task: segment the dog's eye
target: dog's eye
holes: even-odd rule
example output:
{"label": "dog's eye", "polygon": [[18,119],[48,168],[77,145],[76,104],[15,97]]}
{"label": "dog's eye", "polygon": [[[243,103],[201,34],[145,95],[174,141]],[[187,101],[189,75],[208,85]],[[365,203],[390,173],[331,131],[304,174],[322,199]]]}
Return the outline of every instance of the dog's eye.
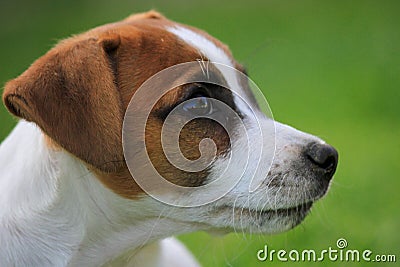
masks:
{"label": "dog's eye", "polygon": [[192,95],[190,99],[184,102],[182,107],[184,111],[189,112],[195,115],[202,115],[202,116],[211,114],[213,110],[211,98],[208,97],[201,93],[196,93]]}
{"label": "dog's eye", "polygon": [[199,115],[203,116],[205,115],[209,115],[213,112],[213,108],[211,100],[206,90],[203,86],[196,84],[195,83],[196,88],[192,94],[190,95],[189,99],[184,102],[182,108],[185,112],[189,112],[195,115]]}

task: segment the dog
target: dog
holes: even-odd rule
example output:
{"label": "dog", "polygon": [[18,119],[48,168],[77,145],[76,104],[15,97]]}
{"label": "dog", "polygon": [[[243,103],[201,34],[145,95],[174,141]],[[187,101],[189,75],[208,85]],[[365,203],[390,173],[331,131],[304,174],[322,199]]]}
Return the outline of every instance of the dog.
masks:
{"label": "dog", "polygon": [[[245,69],[234,60],[227,46],[201,30],[174,22],[153,11],[130,16],[119,22],[101,26],[62,41],[35,62],[18,77],[6,83],[2,99],[10,113],[21,120],[0,146],[0,266],[199,266],[198,262],[182,244],[171,236],[202,230],[206,231],[229,232],[236,230],[255,233],[277,233],[293,228],[305,218],[314,202],[327,192],[338,162],[338,152],[319,138],[274,121],[263,114],[245,79],[236,79],[234,71],[245,73]],[[168,188],[156,188],[154,197],[141,186],[131,172],[144,169],[137,161],[129,162],[130,148],[123,145],[126,114],[146,109],[153,97],[150,87],[141,91],[143,98],[138,98],[134,105],[129,104],[149,78],[166,69],[187,62],[196,62],[207,77],[215,75],[236,88],[239,97],[233,92],[215,84],[195,82],[177,86],[163,95],[151,108],[144,127],[144,135],[139,134],[137,138],[145,139],[145,150],[134,149],[133,157],[145,151],[157,172],[169,182],[190,189],[210,184],[202,190],[180,195],[178,205],[170,205]],[[226,123],[235,134],[229,135],[227,130],[217,122],[200,117],[190,121],[180,129],[179,146],[185,158],[195,160],[202,155],[201,142],[206,138],[214,141],[214,156],[207,168],[199,171],[186,171],[173,166],[165,155],[161,142],[163,124],[174,107],[180,106],[184,112],[205,115],[213,113],[211,99],[217,100],[237,113],[238,117]],[[231,170],[223,178],[240,173],[243,165],[249,170],[242,173],[239,180],[221,195],[199,204],[223,183],[214,182],[221,168],[226,165],[228,154],[240,155],[232,159]],[[239,134],[237,120],[242,120],[248,127],[248,138]],[[259,120],[260,131],[255,131],[250,118],[254,112]],[[247,165],[240,163],[245,158],[243,146],[250,142]],[[259,144],[262,131],[267,132],[261,139],[274,141],[268,147]],[[257,166],[252,157],[253,152],[262,149]],[[127,131],[137,133],[140,127],[131,124]],[[217,63],[223,64],[232,71],[227,75]],[[170,84],[181,77],[167,74]],[[163,86],[165,80],[155,79],[159,86]],[[272,132],[266,125],[271,122],[274,127]],[[249,190],[252,181],[257,185]],[[259,166],[263,171],[255,171]]]}

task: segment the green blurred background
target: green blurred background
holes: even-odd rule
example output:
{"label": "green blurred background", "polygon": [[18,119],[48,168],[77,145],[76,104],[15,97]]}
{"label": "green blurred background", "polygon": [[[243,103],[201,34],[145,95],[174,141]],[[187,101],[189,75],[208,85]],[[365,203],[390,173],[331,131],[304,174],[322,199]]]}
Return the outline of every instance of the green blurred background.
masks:
{"label": "green blurred background", "polygon": [[[340,154],[340,163],[329,194],[321,201],[316,204],[311,214],[302,225],[289,232],[274,236],[231,234],[223,237],[211,236],[203,232],[180,236],[204,266],[273,266],[287,263],[257,261],[256,254],[266,243],[272,249],[314,249],[318,251],[335,246],[337,238],[346,238],[350,249],[370,249],[376,254],[395,254],[400,262],[400,174],[400,1],[226,1],[160,1],[107,1],[103,0],[67,1],[0,1],[0,7],[0,80],[2,84],[21,73],[37,58],[46,52],[57,40],[102,24],[122,19],[130,14],[154,8],[174,20],[201,28],[228,44],[238,60],[248,67],[250,75],[263,91],[267,98],[276,119],[319,136],[335,146]],[[17,122],[1,106],[0,111],[0,139],[4,139]],[[321,265],[343,266],[343,263],[325,261]],[[396,266],[396,263],[376,264],[370,266]],[[309,263],[291,263],[296,266],[309,266]]]}

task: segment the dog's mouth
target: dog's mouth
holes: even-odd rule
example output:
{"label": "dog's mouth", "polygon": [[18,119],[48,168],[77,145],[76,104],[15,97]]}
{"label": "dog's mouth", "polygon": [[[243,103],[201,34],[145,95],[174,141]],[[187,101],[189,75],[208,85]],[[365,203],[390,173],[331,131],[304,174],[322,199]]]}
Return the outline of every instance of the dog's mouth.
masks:
{"label": "dog's mouth", "polygon": [[281,217],[282,218],[286,217],[290,218],[293,217],[297,217],[302,218],[301,220],[307,215],[310,210],[312,206],[313,202],[306,202],[308,203],[303,203],[299,205],[292,207],[273,210],[267,210],[259,211],[260,215],[267,218],[268,219]]}
{"label": "dog's mouth", "polygon": [[313,202],[307,202],[288,208],[270,209],[264,210],[260,210],[248,208],[235,208],[235,212],[240,212],[241,216],[247,215],[252,216],[256,215],[265,219],[271,219],[281,217],[293,217],[305,215],[308,213],[312,206]]}
{"label": "dog's mouth", "polygon": [[287,208],[271,209],[262,210],[240,207],[224,206],[220,208],[218,213],[230,213],[230,220],[232,224],[231,227],[236,230],[240,228],[242,231],[256,233],[279,233],[290,229],[301,223],[308,214],[314,202],[310,201]]}

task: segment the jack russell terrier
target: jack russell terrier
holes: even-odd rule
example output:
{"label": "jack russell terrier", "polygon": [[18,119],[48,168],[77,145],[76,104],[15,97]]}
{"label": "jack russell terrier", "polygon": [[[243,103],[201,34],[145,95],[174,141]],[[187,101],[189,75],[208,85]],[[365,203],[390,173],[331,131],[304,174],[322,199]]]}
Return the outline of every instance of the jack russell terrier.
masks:
{"label": "jack russell terrier", "polygon": [[[237,230],[246,232],[275,233],[291,229],[304,219],[313,203],[326,193],[338,163],[338,155],[335,149],[318,138],[277,122],[263,115],[246,79],[237,78],[234,69],[243,74],[243,67],[234,60],[227,46],[201,30],[173,22],[154,11],[133,15],[122,21],[102,26],[64,40],[35,62],[22,74],[5,85],[3,100],[9,112],[21,119],[16,127],[0,146],[0,266],[186,266],[198,266],[197,262],[184,246],[171,236],[200,230],[226,232]],[[178,85],[155,101],[150,85],[132,105],[132,100],[147,80],[166,69],[187,62],[196,62],[209,79],[210,75],[237,88],[230,90],[214,83],[194,82]],[[179,150],[190,162],[202,157],[204,140],[213,140],[213,158],[204,169],[192,171],[179,168],[170,162],[162,143],[163,127],[168,117],[179,106],[183,112],[171,121],[179,122],[180,115],[191,114],[200,115],[179,128]],[[203,188],[179,195],[176,206],[167,187],[161,186],[150,192],[138,182],[151,178],[136,173],[146,167],[136,155],[147,154],[155,170],[170,183],[186,189]],[[125,129],[127,114],[136,115],[150,107],[142,133],[133,138],[145,140],[145,148],[125,146],[125,131],[136,134],[141,128],[136,124]],[[218,122],[204,117],[217,112],[212,100],[222,103],[237,114],[236,118],[219,117],[228,122],[223,126]],[[176,81],[195,72],[185,67],[180,71],[182,75],[167,75],[162,79],[153,79],[158,86]],[[218,197],[210,197],[232,178],[237,173],[241,173],[240,179]],[[240,153],[232,161],[222,183],[215,182],[232,153]],[[250,140],[250,158],[243,166],[245,150],[241,146]],[[266,129],[269,122],[273,122],[274,131],[253,131],[254,128]],[[242,137],[238,120],[242,121],[249,130]],[[257,165],[251,155],[261,148],[262,152]],[[260,145],[260,137],[273,140],[273,145]],[[257,128],[252,120],[252,114],[257,114]],[[252,181],[258,181],[256,186],[249,190]],[[232,70],[226,72],[221,65]],[[263,171],[255,171],[260,165]]]}

